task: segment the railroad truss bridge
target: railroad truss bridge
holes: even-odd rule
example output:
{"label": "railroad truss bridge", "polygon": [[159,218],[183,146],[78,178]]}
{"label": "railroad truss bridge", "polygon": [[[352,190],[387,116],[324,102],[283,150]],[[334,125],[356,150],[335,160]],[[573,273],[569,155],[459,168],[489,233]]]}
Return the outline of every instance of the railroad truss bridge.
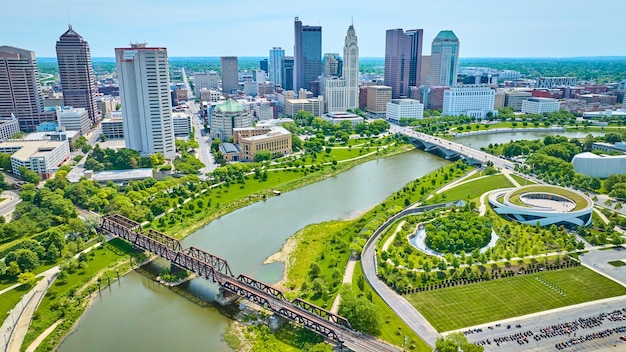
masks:
{"label": "railroad truss bridge", "polygon": [[344,347],[356,352],[365,351],[399,351],[398,349],[383,342],[371,336],[353,330],[347,319],[298,298],[292,301],[288,300],[281,291],[265,283],[243,274],[235,276],[232,272],[226,260],[195,247],[183,248],[178,240],[154,230],[150,229],[146,231],[142,230],[140,224],[120,215],[110,215],[102,218],[98,228],[98,233],[111,235],[121,238],[129,242],[136,248],[153,253],[169,261],[175,266],[196,274],[219,285],[221,294],[244,298],[271,311],[280,316],[303,326],[321,335],[334,344]]}

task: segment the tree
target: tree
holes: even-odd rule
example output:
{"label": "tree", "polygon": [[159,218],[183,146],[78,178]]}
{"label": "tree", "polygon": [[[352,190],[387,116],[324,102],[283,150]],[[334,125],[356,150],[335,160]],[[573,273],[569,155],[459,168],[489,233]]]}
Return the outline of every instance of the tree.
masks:
{"label": "tree", "polygon": [[436,341],[434,352],[460,352],[458,351],[467,352],[480,352],[484,351],[484,347],[469,343],[467,339],[463,333],[458,332],[450,334],[445,337],[438,338]]}
{"label": "tree", "polygon": [[18,281],[20,284],[27,285],[31,285],[36,282],[36,277],[34,273],[30,272],[23,272],[18,275]]}
{"label": "tree", "polygon": [[12,171],[11,156],[10,154],[0,153],[0,168],[7,172],[11,172]]}
{"label": "tree", "polygon": [[319,277],[320,273],[321,275],[321,270],[320,265],[314,262],[310,266],[309,276],[314,279],[315,278]]}
{"label": "tree", "polygon": [[0,261],[0,275],[4,275],[6,273],[7,269],[7,267],[5,263],[3,262],[5,261]]}
{"label": "tree", "polygon": [[255,155],[254,161],[256,162],[260,162],[264,161],[271,160],[271,152],[268,150],[260,150],[262,151],[258,151]]}
{"label": "tree", "polygon": [[352,291],[350,285],[345,285],[341,294],[342,298],[339,309],[339,314],[347,319],[355,329],[361,331],[374,335],[379,334],[382,324],[382,318],[377,306],[363,297],[356,297]]}
{"label": "tree", "polygon": [[21,272],[19,265],[14,261],[10,261],[6,271],[6,273],[9,275],[17,277]]}
{"label": "tree", "polygon": [[20,166],[17,170],[21,177],[24,181],[30,183],[37,184],[41,182],[41,178],[38,173],[29,169],[24,166]]}
{"label": "tree", "polygon": [[31,250],[27,249],[19,249],[15,252],[16,256],[16,261],[21,271],[31,271],[39,266],[39,260],[37,254]]}

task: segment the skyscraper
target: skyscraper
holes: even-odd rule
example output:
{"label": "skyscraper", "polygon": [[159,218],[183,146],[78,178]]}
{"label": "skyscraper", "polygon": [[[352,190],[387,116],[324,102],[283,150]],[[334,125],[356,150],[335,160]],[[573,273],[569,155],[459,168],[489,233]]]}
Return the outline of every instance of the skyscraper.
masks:
{"label": "skyscraper", "polygon": [[162,47],[148,47],[144,44],[131,44],[131,48],[116,48],[115,51],[122,109],[124,135],[126,147],[136,150],[145,155],[161,152],[166,158],[174,158],[175,150],[169,75],[167,49]]}
{"label": "skyscraper", "polygon": [[285,51],[280,47],[275,47],[270,50],[269,59],[269,81],[275,84],[275,85],[282,84],[282,61],[285,55]]}
{"label": "skyscraper", "polygon": [[397,98],[408,95],[409,80],[408,76],[409,72],[410,58],[410,45],[409,38],[404,33],[402,29],[386,30],[386,43],[385,58],[384,79],[385,85],[392,87],[392,98]]}
{"label": "skyscraper", "polygon": [[459,54],[459,48],[460,44],[458,39],[452,31],[445,30],[440,32],[434,39],[432,43],[430,62],[430,72],[429,85],[434,86],[453,86],[457,83],[457,78]]}
{"label": "skyscraper", "polygon": [[7,119],[15,116],[19,122],[20,129],[27,132],[33,131],[38,124],[44,121],[52,121],[56,120],[56,112],[44,112],[43,98],[41,94],[40,81],[34,52],[28,50],[7,46],[0,46],[0,118]]}
{"label": "skyscraper", "polygon": [[261,59],[259,65],[260,70],[262,70],[267,73],[268,72],[269,64],[268,59]]}
{"label": "skyscraper", "polygon": [[79,34],[74,31],[70,25],[67,31],[61,35],[56,44],[57,59],[58,63],[60,80],[63,91],[64,105],[76,108],[84,108],[87,112],[92,124],[96,124],[99,120],[101,115],[97,108],[96,99],[97,88],[95,82],[95,78],[92,67],[89,45]]}
{"label": "skyscraper", "polygon": [[356,109],[359,105],[359,55],[358,40],[353,25],[351,24],[347,32],[345,39],[344,52],[343,72],[342,76],[346,83],[346,105],[347,109]]}
{"label": "skyscraper", "polygon": [[322,75],[325,77],[331,77],[335,76],[337,77],[341,77],[343,73],[343,59],[336,53],[325,53],[323,57],[322,64],[323,70]]}
{"label": "skyscraper", "polygon": [[222,93],[226,98],[230,94],[236,95],[239,86],[238,73],[238,60],[237,56],[222,56],[220,59],[221,64],[222,86]]}
{"label": "skyscraper", "polygon": [[296,16],[294,23],[295,40],[294,55],[294,90],[298,91],[302,88],[309,89],[311,81],[316,81],[321,74],[322,38],[322,26],[303,26],[301,21]]}
{"label": "skyscraper", "polygon": [[423,29],[408,30],[405,32],[401,29],[393,29],[386,32],[385,72],[385,84],[392,87],[392,94],[394,99],[409,95],[409,86],[420,86],[422,52]]}
{"label": "skyscraper", "polygon": [[411,30],[406,30],[405,35],[409,37],[410,45],[409,82],[409,87],[416,87],[420,86],[421,73],[422,55],[423,29],[415,29]]}
{"label": "skyscraper", "polygon": [[285,56],[282,60],[282,76],[281,87],[285,90],[294,90],[294,57],[290,56]]}

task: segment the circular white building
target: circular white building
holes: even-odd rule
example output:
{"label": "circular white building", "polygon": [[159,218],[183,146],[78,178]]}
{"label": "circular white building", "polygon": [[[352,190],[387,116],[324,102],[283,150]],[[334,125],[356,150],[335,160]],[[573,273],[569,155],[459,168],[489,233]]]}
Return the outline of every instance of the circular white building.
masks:
{"label": "circular white building", "polygon": [[517,221],[524,224],[545,226],[554,224],[558,226],[563,225],[567,228],[590,225],[592,220],[593,201],[588,197],[578,192],[560,187],[545,185],[531,185],[518,188],[511,188],[496,190],[489,194],[489,202],[496,213],[509,220]]}

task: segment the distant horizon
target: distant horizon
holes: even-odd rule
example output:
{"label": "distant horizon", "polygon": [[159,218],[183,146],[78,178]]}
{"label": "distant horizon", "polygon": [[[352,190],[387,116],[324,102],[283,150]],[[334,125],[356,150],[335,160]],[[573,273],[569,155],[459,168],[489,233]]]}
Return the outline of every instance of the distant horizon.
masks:
{"label": "distant horizon", "polygon": [[[533,56],[525,57],[462,57],[458,59],[461,61],[465,60],[488,59],[551,59],[555,60],[566,59],[626,59],[626,55],[601,55],[599,56],[566,56],[560,57],[552,56],[539,57],[541,56],[531,57]],[[168,59],[201,59],[205,58],[218,59],[222,56],[168,56]],[[253,59],[265,59],[269,56],[237,56],[238,58]],[[384,60],[384,56],[377,57],[369,56],[361,56],[358,60],[367,59],[380,59]],[[95,56],[91,59],[102,59],[115,60],[114,56]],[[36,57],[37,60],[41,59],[52,60],[52,59],[56,60],[57,58],[53,56],[43,56],[41,57]],[[429,56],[428,54],[423,56]]]}

